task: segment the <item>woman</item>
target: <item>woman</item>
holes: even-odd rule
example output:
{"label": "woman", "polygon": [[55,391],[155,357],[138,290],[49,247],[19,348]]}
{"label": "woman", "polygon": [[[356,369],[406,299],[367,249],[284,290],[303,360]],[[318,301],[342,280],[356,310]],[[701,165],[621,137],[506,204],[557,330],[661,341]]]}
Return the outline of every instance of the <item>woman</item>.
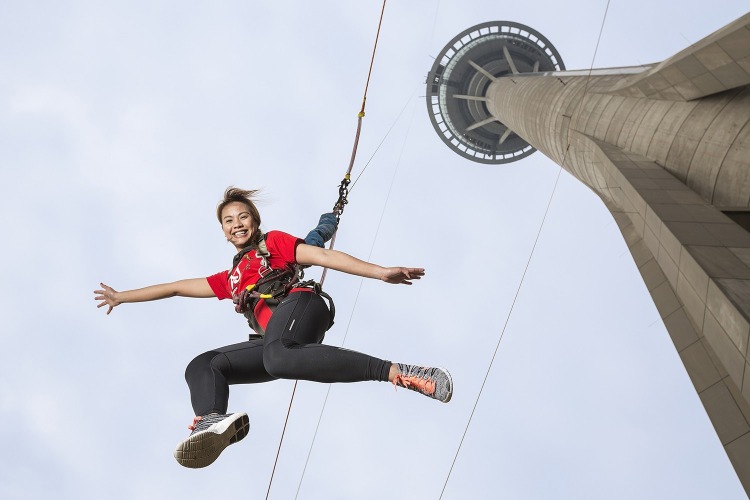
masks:
{"label": "woman", "polygon": [[447,403],[452,395],[452,381],[448,371],[390,362],[357,352],[321,344],[325,333],[332,324],[331,313],[321,295],[328,297],[312,282],[298,283],[299,266],[317,265],[359,276],[379,279],[387,283],[408,285],[425,274],[423,268],[385,267],[362,261],[342,252],[318,247],[333,234],[330,215],[321,217],[321,224],[307,236],[314,246],[283,232],[273,231],[264,234],[260,231],[261,217],[252,199],[255,192],[229,187],[217,207],[217,215],[225,237],[237,250],[231,269],[205,278],[189,279],[120,292],[102,283],[102,289],[94,291],[99,307],[108,306],[107,314],[122,303],[150,301],[176,296],[207,298],[232,299],[238,312],[244,313],[255,332],[248,341],[211,350],[196,357],[186,368],[186,378],[195,415],[190,436],[178,445],[174,455],[181,465],[193,468],[205,467],[213,462],[226,447],[244,438],[250,428],[246,413],[227,414],[229,385],[265,382],[277,379],[300,379],[321,382],[387,381]]}

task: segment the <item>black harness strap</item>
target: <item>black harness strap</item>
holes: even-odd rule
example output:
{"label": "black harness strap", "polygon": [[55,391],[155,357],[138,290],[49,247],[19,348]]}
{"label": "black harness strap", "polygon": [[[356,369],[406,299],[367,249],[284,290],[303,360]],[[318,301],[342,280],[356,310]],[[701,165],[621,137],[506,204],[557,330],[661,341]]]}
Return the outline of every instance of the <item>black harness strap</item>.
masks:
{"label": "black harness strap", "polygon": [[[301,282],[304,272],[301,266],[294,265],[279,269],[273,269],[254,284],[243,290],[233,299],[236,312],[243,314],[247,318],[249,326],[261,337],[266,333],[255,317],[255,308],[260,300],[264,300],[267,307],[273,311],[284,298],[295,288],[309,288],[327,301],[330,314],[329,330],[334,323],[335,311],[335,305],[330,295],[322,291],[321,285],[313,280]],[[233,268],[237,267],[243,258],[255,249],[255,256],[262,259],[265,266],[270,268],[268,261],[270,255],[265,244],[265,234],[258,245],[244,249],[233,258]],[[257,337],[256,335],[250,334],[250,338]]]}

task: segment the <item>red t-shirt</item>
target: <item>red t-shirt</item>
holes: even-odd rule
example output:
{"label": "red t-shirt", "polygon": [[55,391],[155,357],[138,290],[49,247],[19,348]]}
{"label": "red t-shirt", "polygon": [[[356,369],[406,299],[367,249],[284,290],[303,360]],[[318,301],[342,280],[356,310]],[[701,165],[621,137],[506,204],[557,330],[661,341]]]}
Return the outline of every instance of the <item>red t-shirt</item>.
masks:
{"label": "red t-shirt", "polygon": [[[237,266],[230,270],[223,271],[206,278],[211,288],[219,300],[234,298],[249,285],[254,284],[263,276],[270,272],[269,268],[262,266],[262,262],[255,251],[249,251],[240,261]],[[269,231],[266,235],[266,246],[270,255],[268,261],[272,269],[282,269],[289,265],[296,264],[295,254],[296,246],[305,241],[301,239],[280,231]]]}

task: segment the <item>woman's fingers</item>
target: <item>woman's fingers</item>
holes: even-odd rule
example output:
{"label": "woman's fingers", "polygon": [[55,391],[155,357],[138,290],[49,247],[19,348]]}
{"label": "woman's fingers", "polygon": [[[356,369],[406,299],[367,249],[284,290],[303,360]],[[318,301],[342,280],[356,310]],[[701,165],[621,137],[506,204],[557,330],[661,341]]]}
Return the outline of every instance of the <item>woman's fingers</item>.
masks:
{"label": "woman's fingers", "polygon": [[102,289],[94,291],[95,295],[94,299],[101,302],[97,304],[97,308],[108,306],[106,314],[109,315],[113,309],[118,304],[115,300],[114,296],[115,290],[104,283],[99,283]]}
{"label": "woman's fingers", "polygon": [[393,268],[389,268],[384,280],[389,283],[396,284],[403,284],[412,285],[411,280],[421,279],[424,274],[424,268],[415,268],[395,267]]}

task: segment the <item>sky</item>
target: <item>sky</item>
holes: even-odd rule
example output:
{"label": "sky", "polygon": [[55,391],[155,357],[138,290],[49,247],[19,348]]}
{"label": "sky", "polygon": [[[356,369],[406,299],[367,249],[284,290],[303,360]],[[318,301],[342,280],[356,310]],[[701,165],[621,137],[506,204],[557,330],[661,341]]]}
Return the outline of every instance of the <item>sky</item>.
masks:
{"label": "sky", "polygon": [[[212,348],[245,340],[247,325],[226,301],[179,298],[117,307],[109,317],[95,307],[92,292],[102,281],[119,290],[213,274],[230,266],[232,252],[215,218],[215,207],[227,185],[262,189],[263,227],[303,236],[336,201],[338,184],[348,164],[381,4],[375,1],[265,2],[168,0],[117,2],[4,2],[0,22],[0,204],[3,228],[1,314],[0,438],[7,453],[0,460],[0,499],[64,499],[265,498],[294,382],[232,387],[229,411],[247,411],[251,433],[205,470],[182,469],[171,455],[193,417],[183,370],[193,357]],[[450,151],[434,133],[426,113],[424,79],[440,49],[457,33],[482,22],[504,20],[525,23],[545,35],[558,49],[568,69],[637,65],[661,61],[746,13],[746,0],[674,3],[666,0],[610,0],[593,0],[502,2],[479,0],[391,0],[387,5],[370,87],[352,190],[335,248],[379,264],[426,267],[426,278],[407,288],[331,272],[324,284],[337,303],[337,320],[325,341],[394,361],[446,367],[452,373],[456,392],[447,405],[386,384],[299,384],[270,493],[272,499],[375,499],[390,495],[418,499],[597,499],[746,498],[609,212],[594,194],[564,171],[552,194],[559,168],[539,153],[514,164],[493,166],[471,163]],[[522,281],[537,233],[540,237]]]}

